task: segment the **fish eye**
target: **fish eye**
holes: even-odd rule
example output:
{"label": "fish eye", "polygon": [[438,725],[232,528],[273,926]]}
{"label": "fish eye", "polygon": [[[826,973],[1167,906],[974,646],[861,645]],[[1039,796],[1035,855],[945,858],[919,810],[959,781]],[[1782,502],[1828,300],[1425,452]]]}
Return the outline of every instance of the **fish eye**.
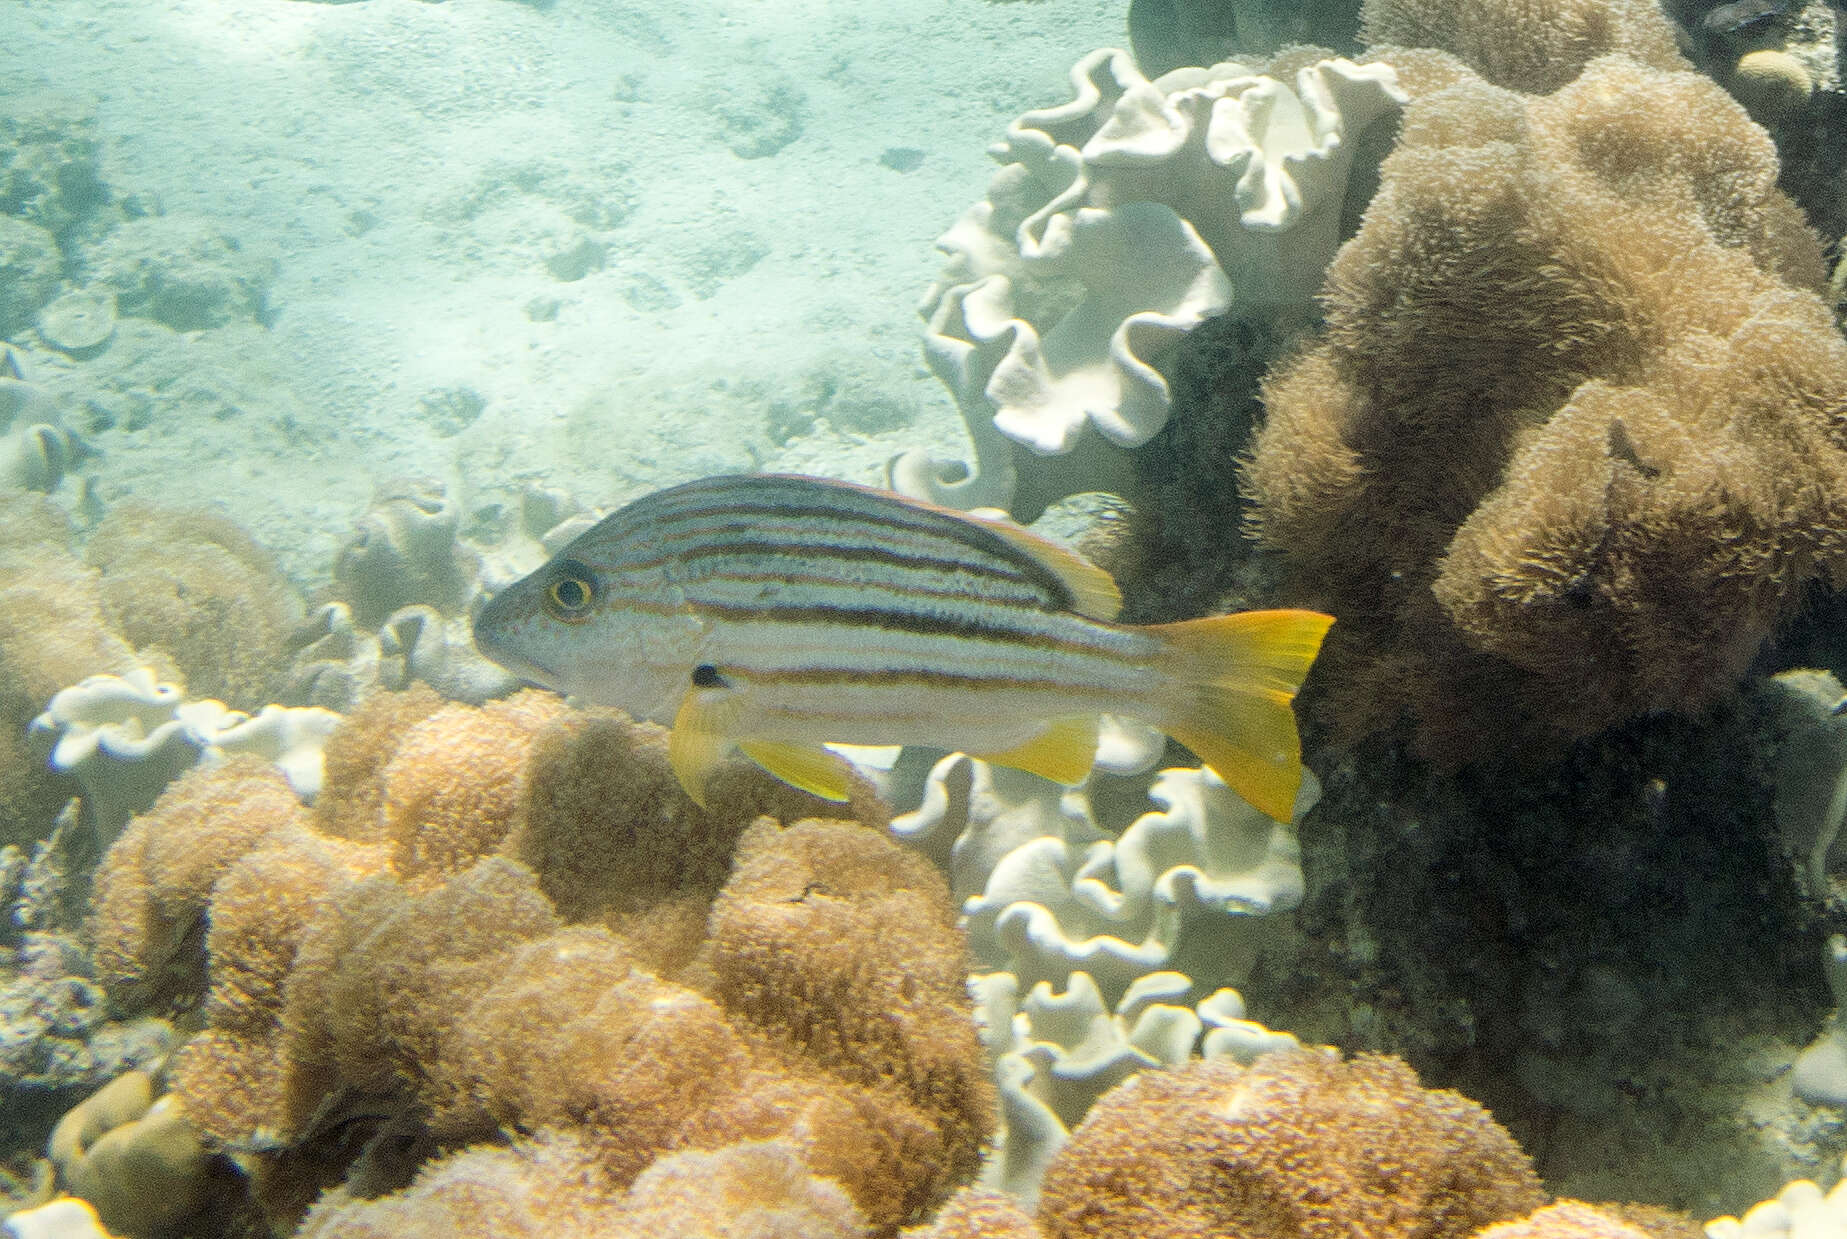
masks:
{"label": "fish eye", "polygon": [[565,560],[558,565],[554,577],[545,588],[544,597],[545,610],[554,618],[565,621],[585,620],[596,601],[597,593],[595,576],[586,565],[574,560]]}

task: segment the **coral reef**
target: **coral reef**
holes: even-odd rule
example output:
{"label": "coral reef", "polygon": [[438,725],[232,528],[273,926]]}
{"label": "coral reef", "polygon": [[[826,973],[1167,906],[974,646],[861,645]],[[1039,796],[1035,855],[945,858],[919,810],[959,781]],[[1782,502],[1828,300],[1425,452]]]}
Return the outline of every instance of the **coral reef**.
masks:
{"label": "coral reef", "polygon": [[1814,79],[1802,61],[1783,51],[1761,49],[1746,54],[1738,59],[1726,81],[1727,88],[1746,108],[1755,120],[1768,127],[1797,116],[1816,91]]}
{"label": "coral reef", "polygon": [[0,1222],[0,1233],[11,1239],[119,1239],[113,1233],[105,1230],[95,1212],[88,1204],[78,1199],[65,1197],[14,1213]]}
{"label": "coral reef", "polygon": [[55,694],[30,726],[34,735],[51,737],[49,767],[73,776],[81,787],[83,820],[101,845],[113,840],[133,815],[151,807],[159,794],[179,773],[200,763],[217,764],[233,753],[261,756],[274,764],[302,800],[313,800],[322,781],[322,747],[340,719],[334,712],[312,707],[265,706],[253,717],[214,700],[186,701],[175,685],[158,682],[152,669],[143,667],[121,676],[92,676]]}
{"label": "coral reef", "polygon": [[860,1239],[866,1232],[866,1218],[835,1183],[813,1177],[793,1149],[771,1142],[740,1143],[711,1152],[684,1152],[662,1156],[621,1195],[597,1190],[594,1156],[578,1142],[559,1133],[543,1133],[512,1148],[475,1147],[428,1165],[407,1190],[372,1201],[357,1200],[338,1188],[319,1201],[296,1233],[302,1239],[336,1235],[343,1239],[510,1239],[521,1236],[544,1239],[562,1232],[623,1239],[671,1235],[679,1239]]}
{"label": "coral reef", "polygon": [[301,602],[267,553],[233,521],[209,511],[177,511],[127,504],[113,509],[91,536],[86,559],[101,572],[100,590],[104,607],[118,631],[145,657],[164,656],[184,675],[186,693],[195,698],[218,698],[238,709],[254,710],[271,701],[282,677],[285,642],[301,616]]}
{"label": "coral reef", "polygon": [[1630,1206],[1600,1207],[1577,1201],[1561,1200],[1536,1210],[1523,1218],[1496,1223],[1477,1232],[1474,1239],[1704,1239],[1704,1232],[1691,1218],[1662,1211]]}
{"label": "coral reef", "polygon": [[[1244,1056],[1294,1040],[1248,1020],[1237,991],[1262,943],[1277,937],[1277,922],[1303,894],[1294,829],[1253,811],[1204,769],[1148,771],[1162,751],[1137,734],[1111,732],[1097,773],[1083,789],[1068,789],[957,754],[938,761],[921,779],[909,753],[885,780],[887,793],[901,806],[919,806],[894,818],[893,832],[942,863],[951,875],[980,975],[973,978],[1002,1100],[1002,1128],[984,1171],[984,1181],[1031,1200],[1044,1166],[1095,1099],[1135,1070],[1204,1053]],[[1316,795],[1311,775],[1299,805],[1304,812]]]}
{"label": "coral reef", "polygon": [[93,454],[88,445],[63,426],[54,401],[28,379],[17,352],[0,343],[0,492],[11,488],[52,493],[75,466]]}
{"label": "coral reef", "polygon": [[[479,708],[458,704],[444,705],[403,732],[382,772],[382,835],[390,846],[393,871],[413,887],[435,884],[470,867],[478,859],[495,851],[511,829],[525,799],[529,752],[544,726],[568,710],[560,697],[529,689],[508,700]],[[456,778],[457,770],[467,771],[467,778]]]}
{"label": "coral reef", "polygon": [[417,724],[444,706],[441,698],[425,685],[414,685],[406,691],[374,694],[344,719],[325,745],[323,788],[314,805],[315,824],[324,834],[366,842],[380,841],[384,838],[383,807],[386,791],[382,775],[402,741]]}
{"label": "coral reef", "polygon": [[1041,1239],[1041,1232],[1029,1216],[1009,1194],[980,1188],[962,1188],[946,1203],[929,1225],[904,1232],[905,1239]]}
{"label": "coral reef", "polygon": [[[530,789],[507,850],[539,874],[542,889],[568,922],[599,921],[622,931],[649,965],[674,975],[705,938],[708,909],[731,870],[739,836],[762,813],[788,822],[815,812],[816,802],[807,794],[739,765],[722,770],[707,788],[708,811],[702,811],[685,796],[667,765],[667,731],[652,725],[637,725],[615,711],[580,711],[556,724],[537,744],[531,757]],[[855,819],[882,828],[889,814],[868,786],[856,784],[850,810]]]}
{"label": "coral reef", "polygon": [[95,877],[92,931],[97,972],[124,1010],[148,1009],[161,1002],[202,992],[206,964],[204,942],[208,908],[215,884],[233,864],[278,832],[305,827],[309,814],[280,772],[260,758],[236,755],[220,766],[188,770],[163,792],[150,810],[132,820],[106,853]]}
{"label": "coral reef", "polygon": [[1812,1181],[1798,1180],[1785,1184],[1775,1197],[1761,1202],[1744,1212],[1742,1217],[1722,1217],[1709,1222],[1706,1228],[1707,1239],[1821,1239],[1847,1231],[1847,1175],[1843,1175],[1827,1193]]}
{"label": "coral reef", "polygon": [[380,488],[371,505],[334,561],[336,595],[349,606],[358,625],[374,629],[402,607],[421,604],[449,614],[462,608],[471,593],[478,560],[457,539],[461,511],[439,484],[426,481],[405,481]]}
{"label": "coral reef", "polygon": [[153,1077],[145,1071],[127,1071],[67,1113],[54,1130],[46,1148],[57,1169],[59,1187],[94,1207],[100,1220],[112,1230],[136,1237],[168,1233],[194,1218],[209,1198],[213,1187],[211,1159],[172,1094],[155,1097]]}
{"label": "coral reef", "polygon": [[72,935],[34,930],[0,949],[0,1139],[11,1149],[40,1144],[64,1109],[126,1070],[149,1067],[165,1058],[174,1043],[174,1030],[162,1019],[148,1018],[113,1021],[104,992],[80,943]]}
{"label": "coral reef", "polygon": [[1084,972],[1074,972],[1062,994],[1043,981],[1022,997],[1014,975],[1003,972],[972,977],[1001,1099],[1001,1124],[980,1179],[1026,1204],[1036,1201],[1044,1170],[1097,1099],[1137,1071],[1163,1066],[1177,1066],[1197,1057],[1229,1057],[1245,1063],[1270,1050],[1300,1048],[1296,1038],[1245,1019],[1242,998],[1228,987],[1188,1006],[1194,980],[1181,973],[1151,973],[1134,982],[1113,1009],[1106,1007],[1094,981]]}
{"label": "coral reef", "polygon": [[316,706],[342,713],[353,711],[381,685],[381,653],[377,636],[358,625],[348,604],[336,601],[313,607],[304,621],[293,630],[286,643],[291,665],[277,697],[287,704]]}
{"label": "coral reef", "polygon": [[900,456],[889,468],[894,490],[954,505],[1006,507],[1031,520],[1051,501],[1080,490],[1119,489],[1126,468],[1123,450],[1145,444],[1166,422],[1170,392],[1159,366],[1183,334],[1232,303],[1269,310],[1307,307],[1337,244],[1354,144],[1365,129],[1394,116],[1404,97],[1389,66],[1283,57],[1262,72],[1235,63],[1174,71],[1150,83],[1125,53],[1106,49],[1087,56],[1072,69],[1073,100],[1021,116],[992,152],[1004,166],[979,202],[938,242],[948,260],[925,304],[930,364],[956,399],[976,448],[972,465],[945,465],[917,452]]}
{"label": "coral reef", "polygon": [[1568,0],[1564,3],[1544,5],[1496,0],[1364,0],[1361,6],[1361,38],[1386,60],[1392,59],[1392,47],[1436,48],[1456,56],[1492,85],[1530,94],[1550,94],[1574,80],[1594,59],[1619,53],[1653,68],[1666,71],[1690,67],[1677,49],[1674,25],[1657,5],[1643,0]]}
{"label": "coral reef", "polygon": [[1833,1005],[1816,962],[1827,931],[1773,827],[1774,703],[1754,693],[1717,708],[1703,721],[1664,715],[1633,722],[1537,774],[1510,760],[1440,777],[1382,736],[1346,752],[1323,768],[1323,799],[1302,830],[1307,895],[1295,918],[1294,951],[1267,958],[1240,989],[1256,1010],[1308,1040],[1397,1052],[1488,1107],[1520,1138],[1553,1189],[1580,1199],[1644,1199],[1708,1215],[1734,1209],[1840,1157],[1839,1116],[1791,1098],[1789,1066]]}
{"label": "coral reef", "polygon": [[393,612],[380,628],[378,638],[378,668],[380,686],[398,690],[418,681],[429,685],[447,699],[477,704],[511,693],[520,685],[517,677],[482,655],[473,644],[470,617],[463,615],[444,617],[430,606],[412,605]]}
{"label": "coral reef", "polygon": [[1364,1234],[1379,1239],[1397,1236],[1462,1239],[1480,1227],[1524,1214],[1546,1202],[1538,1178],[1515,1142],[1482,1108],[1452,1092],[1421,1089],[1414,1073],[1396,1059],[1364,1055],[1347,1062],[1328,1052],[1293,1051],[1267,1054],[1248,1067],[1222,1060],[1138,1075],[1099,1102],[1046,1173],[1038,1220],[1046,1234],[1184,1239],[1219,1234],[1308,1239]]}
{"label": "coral reef", "polygon": [[1819,1037],[1798,1056],[1792,1068],[1791,1084],[1795,1095],[1814,1105],[1847,1106],[1847,1027],[1842,1024],[1843,1011],[1847,1011],[1847,937],[1836,933],[1828,941],[1823,961],[1825,974],[1837,1007]]}
{"label": "coral reef", "polygon": [[43,497],[0,493],[0,844],[41,838],[75,785],[46,766],[41,745],[26,734],[28,725],[60,689],[93,674],[127,671],[134,665],[133,653],[109,627],[99,603],[96,572],[85,568],[70,552],[71,531],[66,516]]}
{"label": "coral reef", "polygon": [[1839,890],[1834,853],[1847,818],[1847,691],[1832,673],[1798,668],[1772,676],[1754,690],[1770,697],[1779,736],[1774,777],[1776,824],[1784,844],[1798,860],[1798,873],[1812,899],[1837,900],[1847,893]]}
{"label": "coral reef", "polygon": [[1763,640],[1815,582],[1847,583],[1847,459],[1838,412],[1847,400],[1847,350],[1819,296],[1821,256],[1793,206],[1777,191],[1774,148],[1709,80],[1612,55],[1551,96],[1523,97],[1465,76],[1413,103],[1364,224],[1330,269],[1326,339],[1266,379],[1267,414],[1245,476],[1260,538],[1287,554],[1295,591],[1341,616],[1321,661],[1319,716],[1349,737],[1414,714],[1423,751],[1455,762],[1482,753],[1496,735],[1559,743],[1653,709],[1695,709],[1734,687]]}
{"label": "coral reef", "polygon": [[[525,693],[483,708],[437,703],[430,695],[379,694],[329,746],[326,795],[313,816],[256,784],[235,795],[226,768],[188,773],[112,847],[98,880],[97,946],[117,998],[129,1007],[205,993],[205,1028],[180,1050],[173,1072],[187,1114],[214,1144],[251,1158],[259,1203],[276,1220],[299,1214],[321,1188],[347,1180],[367,1195],[404,1186],[431,1149],[495,1139],[502,1131],[568,1130],[590,1151],[604,1196],[620,1193],[666,1152],[716,1149],[739,1140],[785,1140],[812,1174],[838,1182],[877,1228],[915,1220],[974,1170],[993,1102],[962,979],[968,969],[943,882],[931,866],[860,823],[779,824],[762,810],[799,817],[822,805],[741,762],[719,774],[707,812],[675,791],[660,732],[606,714],[578,716],[544,694]],[[876,823],[884,819],[868,789],[859,796]]]}

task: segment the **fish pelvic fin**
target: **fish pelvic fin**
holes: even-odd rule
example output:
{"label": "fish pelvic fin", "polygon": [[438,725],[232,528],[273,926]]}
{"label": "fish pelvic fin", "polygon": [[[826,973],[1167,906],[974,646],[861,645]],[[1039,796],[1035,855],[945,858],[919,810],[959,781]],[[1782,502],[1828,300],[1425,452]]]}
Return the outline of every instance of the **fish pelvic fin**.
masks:
{"label": "fish pelvic fin", "polygon": [[1315,611],[1281,609],[1248,612],[1149,627],[1146,631],[1162,638],[1174,654],[1174,681],[1165,695],[1164,717],[1150,720],[1197,754],[1242,798],[1275,820],[1289,822],[1302,778],[1299,737],[1291,704],[1334,618]]}
{"label": "fish pelvic fin", "polygon": [[735,712],[724,691],[703,690],[695,688],[685,695],[676,714],[669,739],[668,754],[671,769],[686,794],[702,809],[708,808],[704,790],[711,775],[727,759],[735,745],[727,724]]}
{"label": "fish pelvic fin", "polygon": [[744,754],[774,777],[798,789],[828,801],[845,802],[850,799],[850,776],[848,762],[821,746],[759,740],[740,740],[737,746]]}
{"label": "fish pelvic fin", "polygon": [[1028,772],[1068,786],[1083,783],[1092,770],[1098,745],[1099,717],[1092,715],[1053,720],[1032,740],[1004,751],[972,754],[993,764]]}

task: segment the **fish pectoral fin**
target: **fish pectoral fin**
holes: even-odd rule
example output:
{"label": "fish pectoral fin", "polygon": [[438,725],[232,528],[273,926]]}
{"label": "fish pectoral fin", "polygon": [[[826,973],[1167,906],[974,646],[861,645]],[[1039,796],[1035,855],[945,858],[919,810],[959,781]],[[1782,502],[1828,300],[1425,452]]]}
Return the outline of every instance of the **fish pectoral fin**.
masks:
{"label": "fish pectoral fin", "polygon": [[1066,786],[1082,784],[1092,770],[1098,746],[1099,720],[1097,716],[1079,716],[1051,721],[1040,735],[1025,743],[1000,752],[971,754],[993,764],[1029,772]]}
{"label": "fish pectoral fin", "polygon": [[850,797],[850,767],[845,760],[821,746],[762,740],[747,740],[738,742],[738,749],[773,776],[799,789],[826,800],[845,803]]}
{"label": "fish pectoral fin", "polygon": [[702,809],[707,807],[704,788],[713,771],[723,764],[734,745],[725,723],[733,712],[728,706],[725,692],[694,689],[685,695],[675,717],[669,741],[668,759],[676,778],[689,797]]}

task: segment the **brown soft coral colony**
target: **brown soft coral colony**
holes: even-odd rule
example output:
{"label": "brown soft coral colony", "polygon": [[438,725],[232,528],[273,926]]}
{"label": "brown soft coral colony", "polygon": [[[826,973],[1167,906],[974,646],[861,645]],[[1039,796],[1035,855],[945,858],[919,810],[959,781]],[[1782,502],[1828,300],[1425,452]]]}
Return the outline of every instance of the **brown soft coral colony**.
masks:
{"label": "brown soft coral colony", "polygon": [[[296,1217],[322,1188],[344,1181],[365,1195],[399,1186],[429,1151],[546,1132],[567,1132],[610,1199],[667,1154],[775,1140],[805,1169],[839,1184],[877,1230],[916,1220],[974,1170],[993,1104],[964,986],[965,949],[941,875],[883,835],[884,811],[868,793],[858,803],[872,821],[783,824],[828,806],[741,764],[715,779],[709,811],[693,806],[674,785],[659,730],[605,715],[564,714],[557,700],[529,694],[483,708],[375,699],[354,731],[382,752],[335,750],[323,835],[298,808],[220,849],[227,857],[182,884],[188,914],[209,891],[211,984],[204,1029],[178,1055],[174,1085],[199,1128],[224,1147],[251,1152],[257,1196],[273,1220]],[[142,958],[147,928],[138,821],[110,858],[122,872],[117,954]],[[681,938],[667,950],[655,942],[664,907]]]}
{"label": "brown soft coral colony", "polygon": [[1847,585],[1847,350],[1820,296],[1821,253],[1777,185],[1771,141],[1708,79],[1607,56],[1551,97],[1527,97],[1488,85],[1451,64],[1448,85],[1415,101],[1362,227],[1331,268],[1326,338],[1266,382],[1267,419],[1245,474],[1260,537],[1289,554],[1300,593],[1339,614],[1328,652],[1324,713],[1349,736],[1373,729],[1408,707],[1427,753],[1460,760],[1508,720],[1530,737],[1580,737],[1647,710],[1694,708],[1732,687],[1761,643],[1814,582]]}
{"label": "brown soft coral colony", "polygon": [[1391,1057],[1363,1055],[1345,1063],[1329,1050],[1267,1053],[1248,1068],[1226,1060],[1196,1061],[1179,1070],[1141,1073],[1096,1104],[1045,1175],[1038,1221],[1051,1239],[1201,1239],[1224,1234],[1256,1239],[1460,1239],[1487,1224],[1522,1216],[1545,1202],[1545,1194],[1524,1153],[1484,1109],[1452,1092],[1422,1089],[1410,1067]]}
{"label": "brown soft coral colony", "polygon": [[222,699],[236,708],[254,710],[271,701],[284,667],[286,640],[301,617],[301,602],[270,556],[239,525],[208,510],[182,511],[127,505],[115,510],[98,526],[87,547],[88,561],[100,570],[103,606],[124,636],[138,649],[172,663],[183,674],[190,697]]}
{"label": "brown soft coral colony", "polygon": [[253,756],[239,756],[218,767],[191,769],[165,791],[149,811],[134,818],[111,846],[96,873],[91,924],[97,972],[118,1005],[135,1010],[174,1000],[188,1006],[204,987],[205,936],[215,885],[234,864],[281,832],[300,831],[308,819],[305,809],[275,765]]}
{"label": "brown soft coral colony", "polygon": [[86,568],[70,553],[71,529],[65,515],[42,495],[0,495],[0,845],[40,838],[72,790],[57,779],[27,737],[27,726],[56,692],[90,675],[127,671],[135,661],[126,644],[108,628],[100,606],[96,572]]}

